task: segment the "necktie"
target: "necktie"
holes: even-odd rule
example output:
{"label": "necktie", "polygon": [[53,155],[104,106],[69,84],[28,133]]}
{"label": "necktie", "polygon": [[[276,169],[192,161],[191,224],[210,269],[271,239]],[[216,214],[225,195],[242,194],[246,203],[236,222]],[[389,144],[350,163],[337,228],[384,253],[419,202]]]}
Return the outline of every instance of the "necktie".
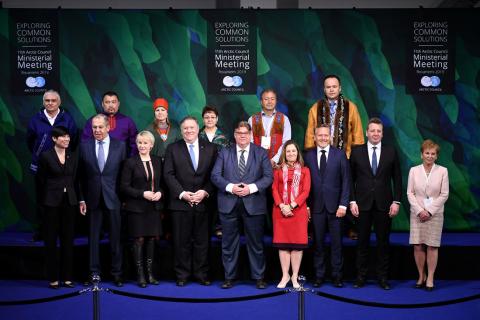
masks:
{"label": "necktie", "polygon": [[377,147],[375,146],[371,148],[373,148],[372,161],[372,171],[373,175],[376,175],[378,164],[376,150]]}
{"label": "necktie", "polygon": [[330,111],[331,121],[333,122],[335,116],[336,110],[336,106],[335,102],[330,102]]}
{"label": "necktie", "polygon": [[194,145],[192,144],[190,144],[189,147],[189,152],[192,163],[195,171],[196,171],[198,166],[196,161],[194,149]]}
{"label": "necktie", "polygon": [[246,167],[245,158],[244,156],[245,150],[241,150],[241,153],[239,161],[239,173],[242,178],[245,172]]}
{"label": "necktie", "polygon": [[320,173],[321,177],[323,177],[325,173],[326,167],[326,150],[321,150],[320,164]]}
{"label": "necktie", "polygon": [[98,141],[98,153],[97,160],[100,171],[103,172],[103,171],[105,164],[105,157],[103,145],[105,143],[102,141]]}

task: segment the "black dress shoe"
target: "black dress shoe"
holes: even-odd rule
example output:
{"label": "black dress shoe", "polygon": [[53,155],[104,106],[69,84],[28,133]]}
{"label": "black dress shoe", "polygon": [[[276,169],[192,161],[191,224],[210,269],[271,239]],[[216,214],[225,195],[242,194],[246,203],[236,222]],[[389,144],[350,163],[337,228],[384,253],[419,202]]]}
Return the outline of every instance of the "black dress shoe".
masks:
{"label": "black dress shoe", "polygon": [[114,276],[114,278],[113,282],[116,287],[123,287],[124,283],[122,277],[120,276]]}
{"label": "black dress shoe", "polygon": [[229,279],[225,280],[221,286],[222,289],[229,289],[233,287],[233,281],[231,280],[227,280]]}
{"label": "black dress shoe", "polygon": [[186,279],[177,279],[176,282],[176,286],[183,287],[186,285],[187,281]]}
{"label": "black dress shoe", "polygon": [[200,285],[206,286],[210,286],[211,285],[211,281],[207,278],[202,278],[204,279],[199,279],[198,281]]}
{"label": "black dress shoe", "polygon": [[386,290],[390,290],[390,286],[387,280],[385,279],[383,279],[379,281],[379,285],[382,289]]}
{"label": "black dress shoe", "polygon": [[58,281],[54,282],[50,282],[48,286],[51,289],[59,289],[60,286]]}
{"label": "black dress shoe", "polygon": [[322,286],[324,282],[324,279],[322,278],[316,278],[313,283],[313,287],[317,288]]}
{"label": "black dress shoe", "polygon": [[63,286],[67,288],[73,288],[75,287],[75,283],[71,281],[66,281],[62,283],[62,287]]}
{"label": "black dress shoe", "polygon": [[259,289],[265,289],[267,287],[267,283],[263,280],[265,279],[259,279],[257,280],[256,281],[256,288]]}
{"label": "black dress shoe", "polygon": [[339,276],[337,279],[336,277],[333,281],[333,286],[337,288],[342,288],[344,286],[343,281]]}
{"label": "black dress shoe", "polygon": [[358,277],[355,281],[353,287],[355,288],[359,288],[364,287],[365,283],[365,279],[363,278]]}

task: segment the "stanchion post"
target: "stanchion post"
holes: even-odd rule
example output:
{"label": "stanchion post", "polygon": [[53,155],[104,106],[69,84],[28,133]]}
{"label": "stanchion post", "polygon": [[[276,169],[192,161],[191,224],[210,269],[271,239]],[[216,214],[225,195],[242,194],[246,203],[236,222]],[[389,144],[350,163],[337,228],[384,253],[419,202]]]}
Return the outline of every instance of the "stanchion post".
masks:
{"label": "stanchion post", "polygon": [[308,288],[304,288],[304,285],[306,281],[306,277],[301,275],[298,278],[299,287],[298,288],[294,288],[289,290],[291,292],[297,292],[298,294],[298,319],[300,320],[304,320],[305,318],[305,291],[310,291],[312,290]]}
{"label": "stanchion post", "polygon": [[93,319],[95,320],[99,320],[100,318],[100,314],[99,295],[99,291],[101,291],[101,289],[99,286],[100,281],[100,277],[98,274],[94,274],[93,276],[92,274],[92,282],[93,288],[92,286],[93,298]]}

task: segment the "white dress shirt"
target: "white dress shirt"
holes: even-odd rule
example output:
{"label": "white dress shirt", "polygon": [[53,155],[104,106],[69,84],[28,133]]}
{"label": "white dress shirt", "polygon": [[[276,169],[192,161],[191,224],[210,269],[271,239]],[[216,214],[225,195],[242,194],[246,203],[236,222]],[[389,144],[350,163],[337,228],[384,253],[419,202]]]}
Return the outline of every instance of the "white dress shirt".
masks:
{"label": "white dress shirt", "polygon": [[[239,165],[240,158],[242,150],[245,150],[244,155],[245,162],[245,166],[247,166],[248,157],[250,148],[250,144],[244,149],[240,148],[237,143],[236,147],[237,161],[237,165]],[[256,184],[253,183],[248,185],[250,192],[250,194],[254,193],[258,191],[258,186],[257,188]],[[227,192],[232,193],[234,183],[229,183],[225,188]]]}
{"label": "white dress shirt", "polygon": [[[291,125],[288,117],[284,113],[284,125],[282,139],[282,144],[275,155],[271,159],[278,163],[282,152],[283,146],[285,142],[291,139]],[[266,115],[264,111],[261,112],[262,118],[262,123],[266,138],[270,135],[271,129],[273,125],[274,118],[277,112],[276,108],[271,116]],[[252,116],[248,119],[248,123],[252,126]],[[253,144],[253,133],[252,131],[251,141]]]}
{"label": "white dress shirt", "polygon": [[43,112],[50,124],[51,125],[53,126],[56,119],[60,112],[60,109],[57,110],[57,112],[54,116],[50,116],[46,110],[45,108],[43,111]]}
{"label": "white dress shirt", "polygon": [[368,153],[370,166],[372,167],[372,163],[373,147],[375,146],[376,148],[377,164],[377,168],[380,161],[381,149],[381,142],[380,142],[376,145],[371,144],[370,142],[367,142]]}
{"label": "white dress shirt", "polygon": [[[108,134],[102,141],[103,141],[103,146],[105,163],[107,162],[109,151],[110,138]],[[100,141],[96,140],[95,145],[95,153],[98,160],[98,158],[99,142]]]}
{"label": "white dress shirt", "polygon": [[328,157],[330,146],[331,145],[328,145],[324,148],[320,148],[322,147],[317,146],[317,164],[318,168],[320,168],[320,164],[321,156],[322,155],[321,150],[325,150],[326,151],[325,153],[326,159],[328,162]]}
{"label": "white dress shirt", "polygon": [[[190,156],[190,145],[192,144],[194,145],[193,149],[196,162],[198,169],[199,157],[199,144],[198,137],[193,143],[189,143],[185,141],[186,146],[189,154]],[[180,193],[179,198],[181,201],[184,195],[186,191],[184,191]],[[191,191],[191,192],[195,192],[198,190],[193,190],[195,191]]]}

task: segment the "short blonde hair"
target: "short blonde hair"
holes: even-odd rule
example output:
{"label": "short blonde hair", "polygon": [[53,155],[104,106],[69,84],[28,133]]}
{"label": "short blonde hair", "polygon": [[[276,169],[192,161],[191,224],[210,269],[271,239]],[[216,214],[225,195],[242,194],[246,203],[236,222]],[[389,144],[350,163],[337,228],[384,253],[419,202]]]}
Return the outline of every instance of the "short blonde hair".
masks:
{"label": "short blonde hair", "polygon": [[145,130],[142,131],[137,134],[136,141],[136,143],[138,143],[139,137],[144,137],[150,140],[152,144],[152,146],[155,142],[155,138],[153,134],[149,131]]}
{"label": "short blonde hair", "polygon": [[432,140],[428,139],[426,139],[422,144],[420,149],[421,153],[428,149],[435,149],[438,157],[438,155],[440,151],[440,146]]}

